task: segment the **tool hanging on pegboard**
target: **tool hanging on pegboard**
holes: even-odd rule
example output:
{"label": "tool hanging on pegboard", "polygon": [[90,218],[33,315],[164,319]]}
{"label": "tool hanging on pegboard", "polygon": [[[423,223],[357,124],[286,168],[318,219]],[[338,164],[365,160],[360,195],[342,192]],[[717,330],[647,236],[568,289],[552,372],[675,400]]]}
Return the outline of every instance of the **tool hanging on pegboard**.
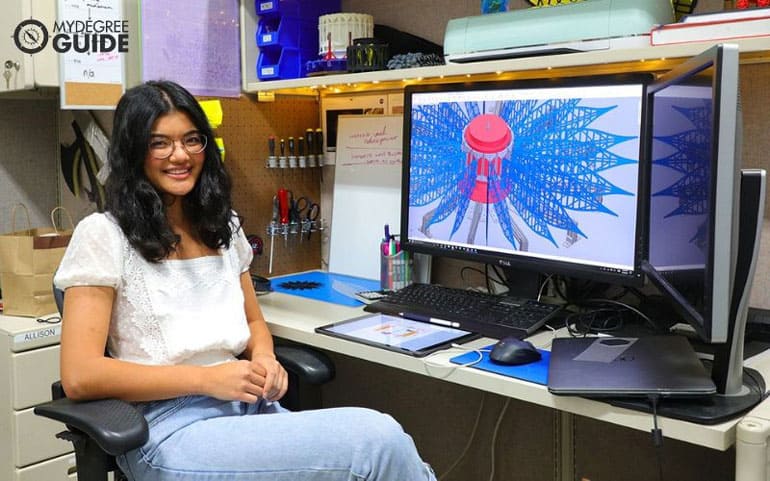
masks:
{"label": "tool hanging on pegboard", "polygon": [[[76,198],[80,198],[83,191],[90,202],[94,203],[99,213],[104,210],[105,195],[103,183],[106,178],[106,172],[103,167],[104,163],[84,134],[77,121],[73,120],[72,125],[76,138],[69,146],[61,144],[61,168],[63,177],[68,188]],[[88,189],[83,184],[81,178],[81,169],[85,170],[88,181]],[[94,125],[88,126],[89,131],[100,128]],[[91,131],[92,138],[96,138],[99,134]],[[104,142],[109,143],[104,136]]]}

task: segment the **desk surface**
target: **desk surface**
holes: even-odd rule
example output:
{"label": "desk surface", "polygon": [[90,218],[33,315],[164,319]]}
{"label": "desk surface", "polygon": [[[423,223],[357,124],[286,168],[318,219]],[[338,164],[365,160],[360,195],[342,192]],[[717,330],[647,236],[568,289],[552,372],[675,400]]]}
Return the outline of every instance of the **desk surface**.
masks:
{"label": "desk surface", "polygon": [[[616,407],[602,402],[571,396],[555,396],[549,393],[545,386],[471,368],[453,364],[448,360],[462,352],[454,349],[439,352],[424,358],[418,358],[350,341],[315,333],[313,329],[325,324],[362,315],[363,311],[361,307],[348,307],[274,292],[259,297],[264,316],[274,336],[404,370],[567,412],[644,431],[650,431],[653,426],[652,415]],[[740,418],[712,426],[700,425],[684,421],[660,417],[659,426],[667,437],[718,450],[726,450],[735,443],[736,426]],[[770,373],[770,353],[767,351],[746,361],[746,365],[754,368],[764,374]],[[554,334],[544,332],[528,338],[536,347],[548,349]],[[466,344],[470,348],[480,348],[494,342],[494,339],[482,338]],[[567,335],[558,332],[554,335]]]}

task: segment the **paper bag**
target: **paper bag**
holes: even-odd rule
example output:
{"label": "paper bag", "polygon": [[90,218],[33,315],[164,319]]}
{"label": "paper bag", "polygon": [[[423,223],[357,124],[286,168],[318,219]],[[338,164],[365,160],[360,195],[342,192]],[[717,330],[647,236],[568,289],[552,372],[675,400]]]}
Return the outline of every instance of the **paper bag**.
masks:
{"label": "paper bag", "polygon": [[[16,231],[14,222],[14,231],[0,236],[0,281],[3,297],[3,314],[8,315],[37,317],[55,313],[57,309],[52,292],[52,284],[53,276],[63,256],[72,234],[72,230],[60,230],[55,227],[32,228]],[[58,208],[52,211],[52,219],[55,212]]]}

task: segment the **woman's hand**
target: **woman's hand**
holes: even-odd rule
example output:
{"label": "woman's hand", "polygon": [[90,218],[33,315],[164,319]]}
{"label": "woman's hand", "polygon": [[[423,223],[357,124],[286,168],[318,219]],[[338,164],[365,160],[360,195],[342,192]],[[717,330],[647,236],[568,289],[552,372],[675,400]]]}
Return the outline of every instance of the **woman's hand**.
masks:
{"label": "woman's hand", "polygon": [[259,397],[263,397],[263,387],[265,383],[265,369],[256,369],[252,362],[247,360],[238,360],[215,365],[208,368],[209,374],[206,378],[204,393],[221,400],[235,400],[250,403],[256,403]]}
{"label": "woman's hand", "polygon": [[256,354],[249,360],[240,360],[219,364],[208,368],[211,375],[207,376],[205,394],[223,400],[235,400],[254,404],[261,397],[269,401],[279,400],[286,392],[288,385],[288,376],[284,369],[272,355],[266,354]]}
{"label": "woman's hand", "polygon": [[288,376],[284,368],[275,358],[272,354],[265,354],[253,353],[251,359],[252,369],[261,376],[264,381],[261,386],[262,390],[262,397],[269,401],[275,401],[281,399],[286,393],[288,386]]}

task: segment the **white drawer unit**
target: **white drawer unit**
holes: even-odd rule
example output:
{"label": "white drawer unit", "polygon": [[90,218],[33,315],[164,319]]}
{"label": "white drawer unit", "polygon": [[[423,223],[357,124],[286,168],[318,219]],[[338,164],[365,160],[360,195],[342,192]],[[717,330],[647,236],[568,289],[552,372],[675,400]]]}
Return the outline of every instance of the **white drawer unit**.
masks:
{"label": "white drawer unit", "polygon": [[40,323],[33,318],[0,315],[0,447],[0,480],[27,481],[71,481],[76,479],[71,443],[55,438],[55,434],[65,429],[61,423],[36,416],[33,411],[34,406],[51,399],[50,385],[59,378],[59,347],[61,324]]}

